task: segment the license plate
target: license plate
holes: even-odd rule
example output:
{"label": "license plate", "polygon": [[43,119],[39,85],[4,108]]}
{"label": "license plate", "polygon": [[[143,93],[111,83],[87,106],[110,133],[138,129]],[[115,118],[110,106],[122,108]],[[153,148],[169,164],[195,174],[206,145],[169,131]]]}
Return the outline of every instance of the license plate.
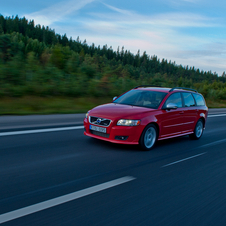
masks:
{"label": "license plate", "polygon": [[106,133],[106,128],[94,126],[92,125],[90,125],[90,130],[98,131],[99,132]]}

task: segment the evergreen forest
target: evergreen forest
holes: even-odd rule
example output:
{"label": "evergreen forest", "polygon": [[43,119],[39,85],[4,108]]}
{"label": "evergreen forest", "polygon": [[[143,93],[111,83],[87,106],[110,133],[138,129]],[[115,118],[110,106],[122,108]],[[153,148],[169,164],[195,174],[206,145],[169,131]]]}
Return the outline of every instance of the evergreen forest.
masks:
{"label": "evergreen forest", "polygon": [[47,27],[36,25],[34,21],[29,21],[25,18],[20,18],[17,16],[5,17],[0,14],[0,98],[9,97],[17,98],[27,96],[50,97],[112,97],[120,94],[138,85],[150,84],[156,86],[173,87],[177,86],[197,89],[200,92],[208,99],[215,100],[226,100],[226,77],[225,72],[220,76],[210,71],[206,72],[198,70],[193,67],[185,67],[164,59],[160,60],[156,55],[150,56],[145,52],[133,54],[129,50],[125,50],[124,47],[120,47],[115,51],[107,45],[102,46],[88,45],[85,40],[81,41],[78,36],[76,40],[68,38],[66,34],[62,35],[56,34],[54,29]]}

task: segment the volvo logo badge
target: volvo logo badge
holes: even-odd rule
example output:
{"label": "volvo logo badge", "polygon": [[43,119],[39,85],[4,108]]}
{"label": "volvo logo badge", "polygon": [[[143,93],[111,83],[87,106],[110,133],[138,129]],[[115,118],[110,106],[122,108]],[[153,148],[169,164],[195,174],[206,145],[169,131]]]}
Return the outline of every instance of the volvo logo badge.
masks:
{"label": "volvo logo badge", "polygon": [[98,118],[96,122],[99,124],[100,124],[102,120],[100,119],[102,118]]}

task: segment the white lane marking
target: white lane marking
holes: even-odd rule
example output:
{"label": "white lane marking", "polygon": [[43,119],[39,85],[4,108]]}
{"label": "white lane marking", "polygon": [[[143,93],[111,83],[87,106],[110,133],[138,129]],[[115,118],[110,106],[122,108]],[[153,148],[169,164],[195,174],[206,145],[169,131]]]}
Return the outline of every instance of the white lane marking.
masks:
{"label": "white lane marking", "polygon": [[173,162],[163,166],[161,167],[166,167],[171,165],[179,163],[193,158],[206,154],[206,152],[196,155],[183,159],[182,159],[178,161]]}
{"label": "white lane marking", "polygon": [[221,117],[226,116],[226,114],[218,114],[216,115],[208,115],[209,119],[211,117]]}
{"label": "white lane marking", "polygon": [[0,224],[3,223],[22,217],[30,214],[50,208],[70,201],[89,195],[109,188],[134,180],[135,178],[131,176],[127,176],[117,179],[104,183],[88,188],[72,193],[52,199],[36,204],[26,207],[0,215]]}
{"label": "white lane marking", "polygon": [[[44,129],[30,130],[18,131],[6,132],[2,132],[1,131],[0,136],[4,136],[19,135],[25,134],[40,133],[47,132],[64,131],[71,130],[82,129],[85,127],[83,126],[76,126],[72,127],[66,127],[56,128]],[[208,117],[219,117],[226,116],[226,114],[221,114],[217,115],[208,115]]]}
{"label": "white lane marking", "polygon": [[209,143],[210,144],[206,144],[198,147],[199,148],[205,148],[205,147],[217,145],[222,143],[226,142],[226,139],[222,139],[222,140],[217,141]]}
{"label": "white lane marking", "polygon": [[44,129],[30,130],[18,131],[6,132],[2,132],[1,131],[0,136],[7,136],[16,135],[27,134],[38,133],[49,132],[62,131],[71,130],[82,129],[85,127],[83,126],[76,126],[72,127],[68,127],[56,128]]}

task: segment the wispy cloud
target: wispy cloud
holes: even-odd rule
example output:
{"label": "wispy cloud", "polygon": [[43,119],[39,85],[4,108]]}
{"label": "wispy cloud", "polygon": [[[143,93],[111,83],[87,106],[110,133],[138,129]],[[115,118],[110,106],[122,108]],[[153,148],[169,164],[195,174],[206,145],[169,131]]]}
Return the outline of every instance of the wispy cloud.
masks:
{"label": "wispy cloud", "polygon": [[[169,0],[169,4],[175,7],[179,7],[179,6],[191,4],[193,5],[197,4],[196,5],[202,2],[204,0]],[[205,2],[204,3],[205,5]]]}
{"label": "wispy cloud", "polygon": [[180,29],[193,28],[198,28],[215,27],[220,26],[214,18],[210,18],[196,14],[190,13],[171,13],[154,15],[146,16],[140,15],[129,11],[113,10],[117,13],[106,13],[108,14],[100,13],[92,13],[92,18],[90,19],[82,20],[83,28],[91,32],[96,35],[110,37],[108,36],[118,37],[122,38],[123,37],[129,40],[136,39],[140,39],[141,42],[145,40],[156,43],[156,46],[161,48],[164,45],[161,43],[167,43],[168,48],[170,42],[172,46],[173,45],[178,46],[179,44],[183,45],[186,39],[186,46],[196,45],[205,42],[206,38],[203,41],[203,37],[198,38],[194,35],[190,34],[184,34],[184,30],[181,34]]}
{"label": "wispy cloud", "polygon": [[111,21],[115,23],[119,23],[123,24],[123,23],[135,25],[141,25],[146,24],[162,26],[179,27],[214,27],[219,26],[219,25],[216,19],[208,17],[193,13],[163,13],[165,14],[160,13],[155,15],[146,16],[148,15],[141,15],[131,11],[132,12],[125,10],[118,11],[120,10],[115,10],[116,13],[89,13],[94,17],[91,19],[98,20],[99,17],[100,19],[104,21]]}
{"label": "wispy cloud", "polygon": [[132,16],[133,14],[133,12],[128,10],[124,10],[110,5],[105,3],[103,3],[105,6],[112,10],[121,14]]}
{"label": "wispy cloud", "polygon": [[200,14],[188,13],[168,13],[164,14],[159,14],[149,19],[148,22],[155,23],[161,25],[173,27],[211,27],[218,26],[216,19],[204,16],[198,15]]}
{"label": "wispy cloud", "polygon": [[34,20],[36,23],[37,24],[48,26],[55,22],[62,20],[67,15],[77,11],[84,7],[88,4],[95,1],[96,0],[70,0],[68,1],[63,1],[53,5],[40,11],[25,15],[27,17],[25,18],[34,19]]}

